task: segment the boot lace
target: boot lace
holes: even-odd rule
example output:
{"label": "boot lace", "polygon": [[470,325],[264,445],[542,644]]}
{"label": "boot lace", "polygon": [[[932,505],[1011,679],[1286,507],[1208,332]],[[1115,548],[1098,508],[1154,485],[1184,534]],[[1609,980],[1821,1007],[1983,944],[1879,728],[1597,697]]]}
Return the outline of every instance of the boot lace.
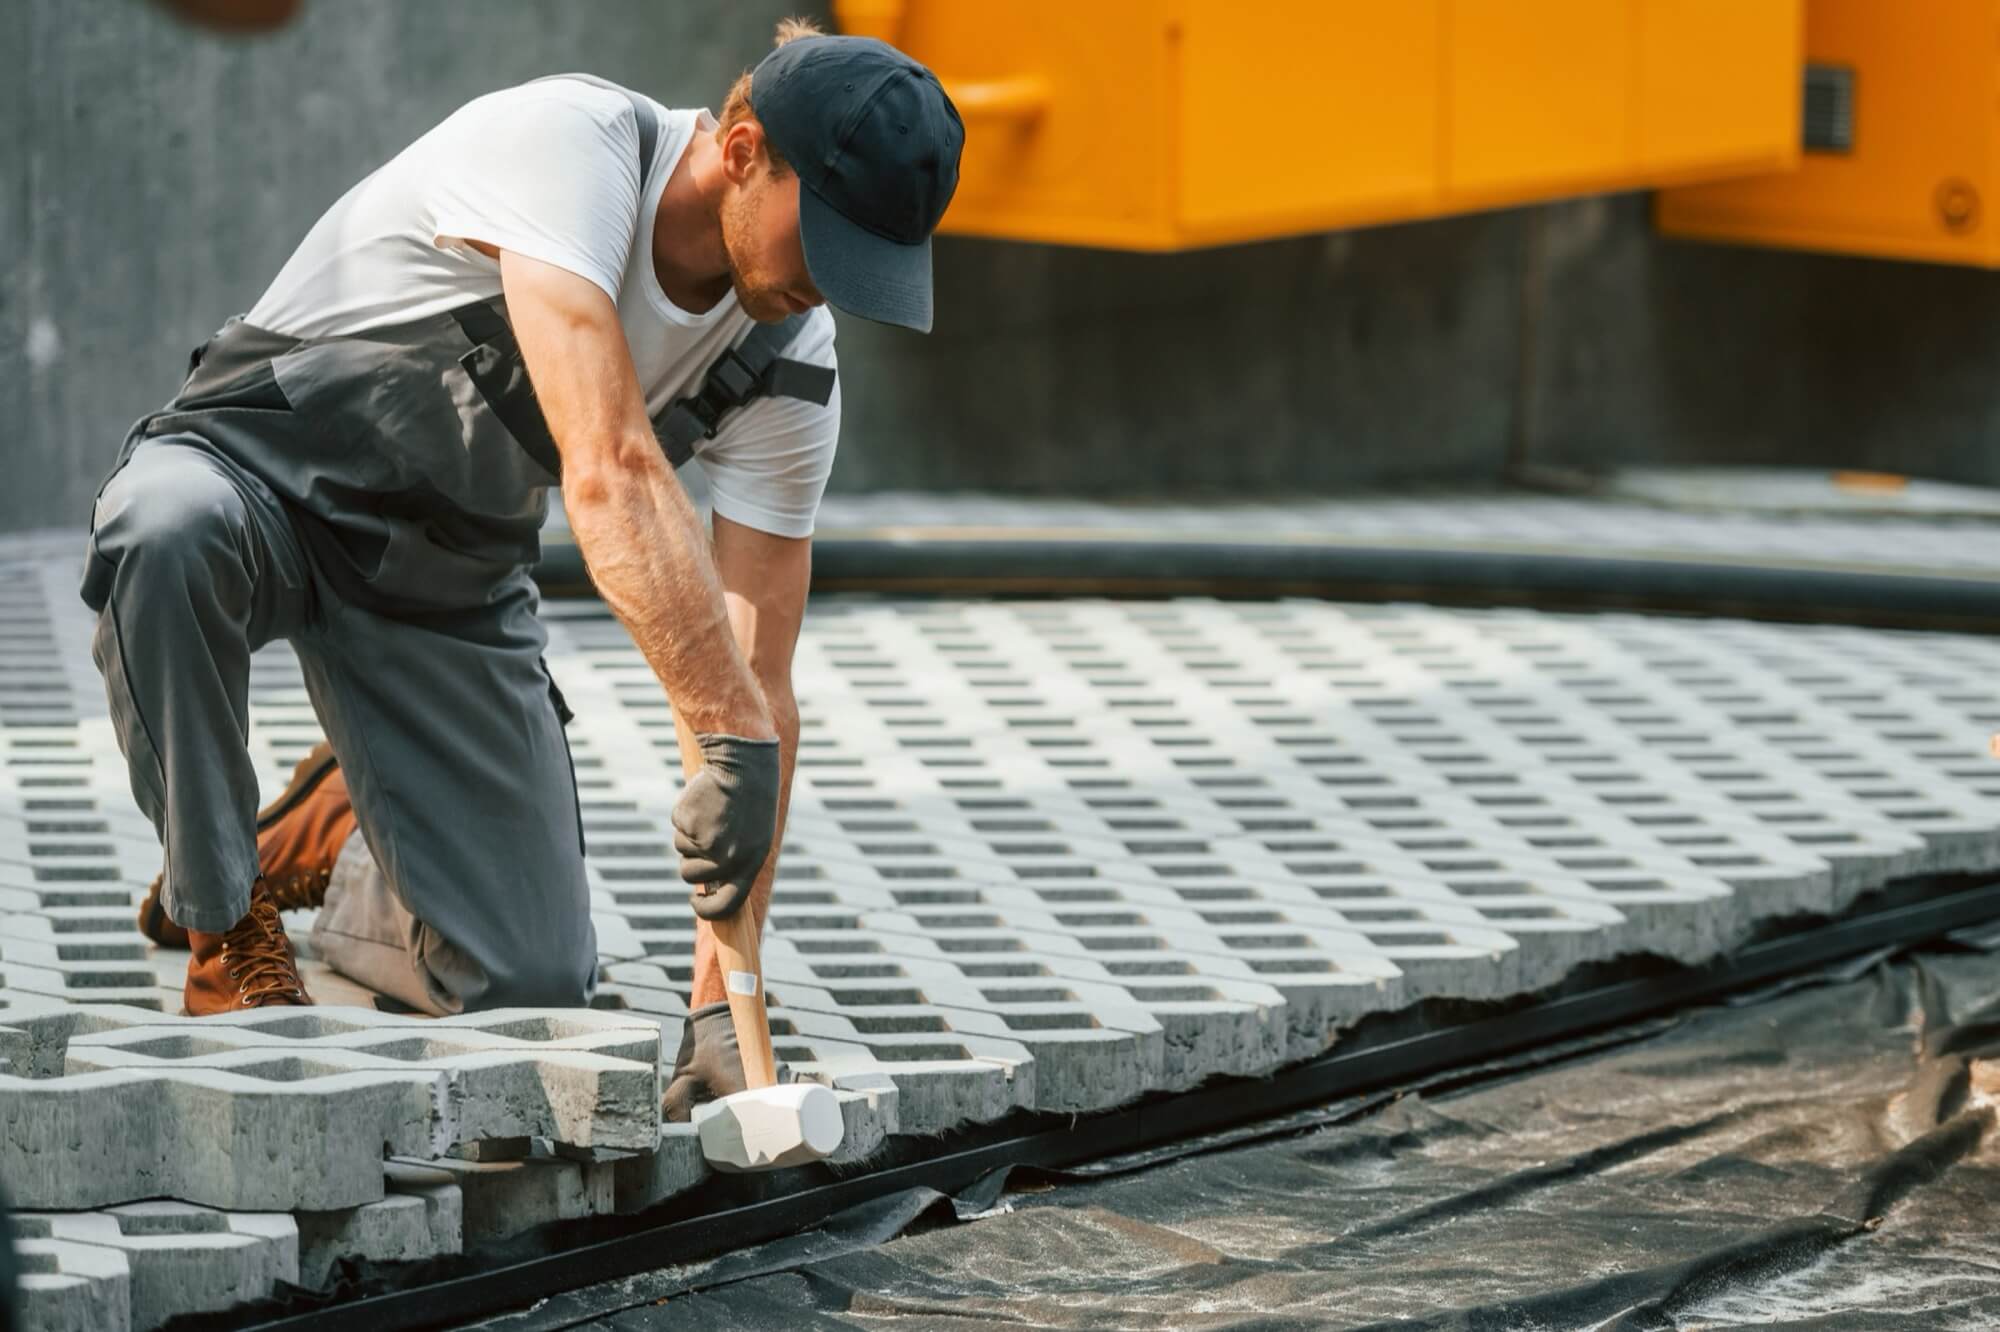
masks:
{"label": "boot lace", "polygon": [[332,871],[331,864],[314,869],[267,879],[270,899],[278,910],[306,909],[319,906],[323,902]]}
{"label": "boot lace", "polygon": [[249,1004],[284,1002],[303,1004],[307,1002],[278,913],[278,908],[267,893],[256,893],[247,916],[225,935],[220,957],[227,974],[237,982],[242,999]]}

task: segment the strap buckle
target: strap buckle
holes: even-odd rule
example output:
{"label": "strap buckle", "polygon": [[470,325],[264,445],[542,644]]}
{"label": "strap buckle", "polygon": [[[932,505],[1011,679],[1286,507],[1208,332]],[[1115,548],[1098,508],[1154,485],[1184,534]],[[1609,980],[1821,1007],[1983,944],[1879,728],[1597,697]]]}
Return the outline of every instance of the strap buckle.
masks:
{"label": "strap buckle", "polygon": [[702,424],[705,438],[714,439],[724,415],[759,396],[763,385],[762,376],[732,347],[725,350],[710,367],[698,392],[683,400],[683,404]]}

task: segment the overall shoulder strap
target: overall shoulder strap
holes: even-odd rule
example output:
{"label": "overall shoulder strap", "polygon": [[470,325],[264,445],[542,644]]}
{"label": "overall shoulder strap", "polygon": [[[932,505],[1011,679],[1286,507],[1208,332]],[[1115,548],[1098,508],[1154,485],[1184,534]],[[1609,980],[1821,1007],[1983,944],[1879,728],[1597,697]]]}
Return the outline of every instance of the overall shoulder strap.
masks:
{"label": "overall shoulder strap", "polygon": [[653,165],[654,153],[660,137],[660,118],[656,106],[650,99],[601,77],[583,72],[575,72],[542,76],[528,82],[540,82],[555,79],[575,80],[617,92],[626,97],[634,109],[637,120],[639,136],[638,162],[642,186]]}
{"label": "overall shoulder strap", "polygon": [[655,433],[670,463],[677,468],[691,458],[696,440],[715,437],[725,417],[732,411],[764,396],[785,396],[824,405],[829,402],[836,377],[834,369],[779,356],[801,332],[809,316],[800,313],[775,323],[755,323],[745,337],[721,354],[708,369],[695,393],[676,399],[653,420]]}
{"label": "overall shoulder strap", "polygon": [[[653,421],[655,432],[670,463],[677,468],[691,458],[695,441],[715,436],[724,418],[731,412],[763,396],[786,396],[825,405],[830,399],[836,376],[832,369],[782,357],[778,354],[796,338],[808,317],[802,313],[773,324],[758,323],[734,346],[724,351],[706,370],[698,390],[671,403]],[[653,101],[600,77],[581,72],[542,76],[546,79],[573,79],[620,92],[630,100],[638,120],[640,144],[639,161],[641,181],[649,174],[661,132],[660,117]]]}

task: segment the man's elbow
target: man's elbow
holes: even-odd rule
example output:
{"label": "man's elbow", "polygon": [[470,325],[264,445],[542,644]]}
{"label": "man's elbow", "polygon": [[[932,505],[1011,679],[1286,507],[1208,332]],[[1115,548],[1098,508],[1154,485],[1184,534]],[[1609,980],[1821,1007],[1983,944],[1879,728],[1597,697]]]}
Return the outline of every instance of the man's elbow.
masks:
{"label": "man's elbow", "polygon": [[656,441],[611,434],[578,440],[562,449],[562,490],[565,507],[572,515],[579,509],[593,509],[615,504],[630,494],[650,488],[667,465]]}

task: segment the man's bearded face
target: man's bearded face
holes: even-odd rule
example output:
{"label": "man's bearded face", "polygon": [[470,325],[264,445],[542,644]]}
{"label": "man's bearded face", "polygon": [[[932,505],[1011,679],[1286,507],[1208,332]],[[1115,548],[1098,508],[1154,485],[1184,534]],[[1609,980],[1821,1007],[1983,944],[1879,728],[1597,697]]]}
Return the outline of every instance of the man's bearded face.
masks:
{"label": "man's bearded face", "polygon": [[822,303],[806,266],[799,231],[798,206],[800,183],[796,172],[774,175],[766,162],[761,162],[749,180],[726,193],[721,209],[722,235],[730,265],[732,285],[743,310],[759,322],[774,322]]}

